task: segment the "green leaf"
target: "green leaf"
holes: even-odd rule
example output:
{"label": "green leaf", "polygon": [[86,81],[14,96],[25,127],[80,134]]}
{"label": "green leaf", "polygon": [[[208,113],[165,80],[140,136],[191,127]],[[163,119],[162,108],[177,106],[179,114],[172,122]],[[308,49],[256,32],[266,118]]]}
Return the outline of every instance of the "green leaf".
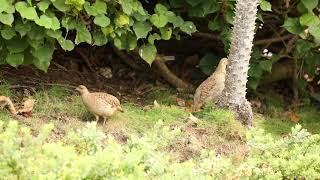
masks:
{"label": "green leaf", "polygon": [[98,13],[97,9],[93,6],[91,6],[89,2],[86,1],[84,5],[84,8],[88,15],[93,16],[97,16],[98,14]]}
{"label": "green leaf", "polygon": [[71,40],[67,40],[62,37],[60,37],[59,39],[58,37],[58,42],[63,49],[67,51],[70,51],[74,49],[74,44]]}
{"label": "green leaf", "polygon": [[4,12],[8,12],[7,11],[12,5],[10,1],[6,0],[0,0],[0,13]]}
{"label": "green leaf", "polygon": [[210,75],[214,72],[215,67],[218,65],[219,61],[218,57],[215,54],[211,53],[206,53],[205,56],[202,57],[199,63],[199,67],[203,73],[209,76]]}
{"label": "green leaf", "polygon": [[99,31],[94,33],[93,32],[93,37],[94,45],[101,46],[105,45],[105,43],[106,45],[108,41],[107,37],[102,33],[104,32]]}
{"label": "green leaf", "polygon": [[40,18],[40,19],[35,20],[35,23],[46,28],[47,29],[49,29],[56,30],[60,28],[60,23],[56,16],[52,17],[52,18],[45,15],[41,15]]}
{"label": "green leaf", "polygon": [[75,44],[79,44],[83,42],[87,42],[89,44],[93,43],[92,42],[92,38],[90,33],[86,27],[84,26],[80,26],[82,27],[77,28],[77,33],[75,41]]}
{"label": "green leaf", "polygon": [[311,35],[315,37],[316,39],[320,39],[320,30],[319,25],[313,25],[308,28]]}
{"label": "green leaf", "polygon": [[315,8],[316,8],[319,2],[319,0],[303,0],[301,1],[304,5],[310,12]]}
{"label": "green leaf", "polygon": [[320,18],[314,14],[312,13],[307,13],[305,14],[301,16],[300,16],[299,20],[300,18],[300,24],[303,25],[307,26],[318,25],[320,24]]}
{"label": "green leaf", "polygon": [[151,44],[146,44],[148,45],[143,45],[139,50],[139,54],[141,57],[143,59],[148,63],[151,65],[151,64],[155,59],[157,54],[157,50],[155,46]]}
{"label": "green leaf", "polygon": [[260,68],[265,71],[270,72],[271,72],[272,68],[272,62],[267,60],[263,61],[260,61],[259,64]]}
{"label": "green leaf", "polygon": [[297,51],[298,54],[303,55],[308,53],[314,46],[314,44],[308,41],[301,39],[299,39],[295,44],[296,45],[295,47]]}
{"label": "green leaf", "polygon": [[272,11],[272,8],[271,10],[272,6],[271,3],[265,0],[260,0],[259,2],[261,10],[266,11]]}
{"label": "green leaf", "polygon": [[159,34],[155,33],[153,34],[148,36],[148,42],[153,45],[155,40],[161,40],[161,38]]}
{"label": "green leaf", "polygon": [[94,22],[95,24],[100,26],[101,27],[107,27],[110,23],[110,19],[104,15],[99,15],[94,18]]}
{"label": "green leaf", "polygon": [[221,18],[218,17],[220,16],[216,16],[213,20],[210,20],[208,24],[208,28],[212,31],[217,31],[215,30],[221,31],[223,26],[223,22]]}
{"label": "green leaf", "polygon": [[157,5],[156,3],[155,9],[155,13],[159,14],[157,15],[165,14],[166,14],[166,13],[168,10],[165,6],[159,3]]}
{"label": "green leaf", "polygon": [[185,21],[183,25],[180,27],[181,31],[182,31],[188,34],[189,35],[190,35],[195,32],[197,31],[197,30],[194,24],[192,23],[194,22],[189,21]]}
{"label": "green leaf", "polygon": [[8,41],[6,41],[6,45],[8,50],[9,50],[10,53],[18,53],[22,52],[28,47],[28,43],[27,43],[26,39],[22,39],[17,37],[15,37],[13,38]]}
{"label": "green leaf", "polygon": [[39,9],[43,12],[45,12],[48,8],[51,3],[50,4],[49,0],[41,0],[37,5]]}
{"label": "green leaf", "polygon": [[114,44],[117,48],[122,50],[125,49],[129,51],[134,49],[135,47],[136,49],[137,44],[137,40],[136,36],[132,35],[133,34],[128,34],[126,33],[119,37],[115,38],[114,39]]}
{"label": "green leaf", "polygon": [[118,14],[115,20],[115,22],[118,27],[122,27],[126,25],[129,25],[129,21],[130,21],[129,17],[124,14]]}
{"label": "green leaf", "polygon": [[249,77],[248,80],[249,78],[248,83],[248,85],[251,89],[256,90],[257,88],[260,83],[260,78],[253,78]]}
{"label": "green leaf", "polygon": [[43,27],[39,26],[35,25],[37,24],[32,24],[31,27],[32,30],[27,33],[27,36],[32,40],[40,40],[44,39],[45,35],[45,29]]}
{"label": "green leaf", "polygon": [[165,28],[160,28],[161,36],[162,39],[165,40],[169,40],[171,37],[172,33],[172,29],[169,27],[163,27]]}
{"label": "green leaf", "polygon": [[250,64],[250,70],[249,68],[248,73],[249,77],[252,77],[260,79],[262,77],[263,73],[263,71],[261,67],[260,68],[260,64],[255,63],[251,63],[253,64]]}
{"label": "green leaf", "polygon": [[38,19],[38,16],[36,11],[34,7],[32,7],[28,6],[26,2],[20,1],[15,4],[16,10],[20,13],[21,17],[25,18],[29,20],[34,20]]}
{"label": "green leaf", "polygon": [[53,1],[51,0],[54,7],[58,9],[59,11],[66,12],[70,10],[71,8],[70,6],[65,4],[65,0],[55,0]]}
{"label": "green leaf", "polygon": [[303,27],[300,25],[299,20],[298,18],[287,18],[282,26],[283,27],[289,31],[290,33],[295,34],[299,34],[303,32]]}
{"label": "green leaf", "polygon": [[168,22],[168,20],[166,16],[164,15],[153,14],[150,18],[151,23],[158,28],[164,27]]}
{"label": "green leaf", "polygon": [[36,49],[32,49],[31,54],[35,57],[34,62],[33,62],[36,67],[40,69],[40,70],[47,71],[48,68],[50,64],[54,50],[54,45],[53,47],[50,43],[46,43],[46,44]]}
{"label": "green leaf", "polygon": [[3,26],[1,30],[1,35],[4,39],[9,40],[16,36],[16,31],[14,30],[15,29],[9,26]]}
{"label": "green leaf", "polygon": [[96,1],[93,5],[95,8],[98,14],[106,14],[107,12],[107,6],[105,2],[101,0],[96,0]]}
{"label": "green leaf", "polygon": [[14,67],[18,67],[18,66],[23,64],[24,60],[24,54],[22,53],[17,53],[15,54],[8,54],[6,61],[8,64]]}
{"label": "green leaf", "polygon": [[14,17],[12,13],[0,13],[0,22],[6,25],[7,25],[11,26],[14,20]]}
{"label": "green leaf", "polygon": [[132,1],[130,0],[119,0],[119,2],[121,5],[122,9],[125,14],[130,15],[133,13],[132,5]]}
{"label": "green leaf", "polygon": [[137,37],[137,39],[144,38],[148,35],[149,31],[151,31],[151,29],[152,29],[150,24],[147,22],[141,22],[137,21],[133,26],[133,29]]}
{"label": "green leaf", "polygon": [[200,2],[201,4],[201,0],[186,0],[188,4],[189,4],[194,7],[195,6],[199,4]]}
{"label": "green leaf", "polygon": [[172,23],[174,28],[180,27],[184,24],[184,20],[179,16],[176,16],[173,18],[168,19],[169,22]]}

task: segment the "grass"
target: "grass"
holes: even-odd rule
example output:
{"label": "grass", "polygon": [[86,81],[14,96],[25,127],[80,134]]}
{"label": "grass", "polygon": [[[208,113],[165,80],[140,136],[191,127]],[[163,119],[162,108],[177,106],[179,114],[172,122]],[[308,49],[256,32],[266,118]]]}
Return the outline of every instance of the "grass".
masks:
{"label": "grass", "polygon": [[[125,112],[121,113],[120,112],[109,118],[106,127],[98,126],[108,133],[119,135],[127,137],[133,134],[142,134],[149,129],[153,127],[155,123],[161,120],[167,125],[171,126],[175,125],[183,125],[187,122],[189,115],[188,108],[177,106],[177,97],[188,101],[192,100],[190,94],[184,93],[176,94],[173,90],[157,89],[146,98],[149,105],[142,107],[129,102],[123,102],[122,105]],[[94,116],[87,111],[84,106],[79,95],[66,88],[57,86],[53,86],[50,88],[37,91],[33,96],[36,101],[32,118],[24,118],[18,121],[28,126],[35,132],[40,129],[43,125],[50,122],[56,126],[54,138],[61,139],[72,129],[77,129],[85,126],[86,122],[95,120]],[[222,154],[228,154],[238,162],[245,156],[246,148],[244,141],[246,129],[235,119],[233,113],[227,110],[221,109],[215,109],[210,103],[200,112],[193,114],[199,119],[198,126],[187,129],[184,133],[184,139],[181,139],[177,146],[180,155],[190,151],[189,146],[186,142],[192,137],[197,137],[202,147],[219,149]],[[277,108],[273,108],[269,116],[254,113],[254,126],[263,129],[276,137],[289,133],[291,128],[296,124],[285,117],[283,117]],[[305,107],[300,109],[297,113],[300,123],[312,133],[320,133],[319,111],[314,107]],[[0,95],[4,95],[14,98],[18,95],[10,89],[10,84],[6,82],[0,85]],[[7,122],[13,119],[8,111],[2,110],[0,113],[0,120]],[[161,105],[158,107],[153,107],[153,101],[156,100]],[[190,153],[182,157],[190,157]],[[15,99],[22,99],[21,97]]]}

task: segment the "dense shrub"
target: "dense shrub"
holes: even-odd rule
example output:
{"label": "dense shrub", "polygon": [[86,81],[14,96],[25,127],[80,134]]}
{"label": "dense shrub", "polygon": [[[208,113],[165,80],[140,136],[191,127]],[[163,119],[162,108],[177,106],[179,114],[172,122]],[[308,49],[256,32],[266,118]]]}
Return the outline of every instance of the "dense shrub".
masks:
{"label": "dense shrub", "polygon": [[221,157],[210,151],[204,150],[201,156],[184,162],[175,162],[168,152],[159,150],[169,144],[180,134],[180,130],[171,130],[160,122],[142,137],[132,136],[125,145],[120,145],[111,137],[97,130],[94,123],[89,124],[82,130],[71,132],[64,141],[54,142],[48,138],[53,127],[52,125],[45,126],[37,136],[31,136],[29,128],[19,127],[17,122],[12,121],[6,126],[1,121],[0,144],[0,176],[6,179],[97,179],[105,178],[112,179],[181,179],[190,178],[209,179],[213,178],[224,179],[228,178],[271,179],[292,178],[301,179],[314,179],[320,177],[320,135],[312,135],[298,126],[292,129],[292,133],[284,139],[276,140],[259,130],[248,131],[248,144],[251,148],[251,152],[243,163],[236,165],[227,157]]}

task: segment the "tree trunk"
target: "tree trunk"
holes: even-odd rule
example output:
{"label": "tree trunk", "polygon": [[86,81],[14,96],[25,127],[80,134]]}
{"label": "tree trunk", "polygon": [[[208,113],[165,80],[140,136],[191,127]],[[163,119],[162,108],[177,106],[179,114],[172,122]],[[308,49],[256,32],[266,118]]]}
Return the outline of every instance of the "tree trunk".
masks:
{"label": "tree trunk", "polygon": [[217,104],[221,107],[228,107],[236,112],[237,116],[237,119],[244,123],[245,125],[252,126],[252,121],[253,115],[251,105],[246,98],[246,86],[248,74],[249,65],[249,61],[251,57],[251,51],[253,44],[254,33],[257,10],[258,0],[237,0],[235,12],[234,24],[231,40],[231,44],[229,56],[229,64],[227,68],[227,71],[225,83],[225,88]]}

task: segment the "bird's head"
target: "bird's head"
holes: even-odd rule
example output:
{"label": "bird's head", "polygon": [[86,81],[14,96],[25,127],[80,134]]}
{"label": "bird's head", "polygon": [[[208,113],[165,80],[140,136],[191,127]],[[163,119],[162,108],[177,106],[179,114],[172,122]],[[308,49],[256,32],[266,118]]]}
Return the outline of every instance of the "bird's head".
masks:
{"label": "bird's head", "polygon": [[224,66],[226,66],[230,63],[229,62],[227,58],[222,58],[219,63],[220,64]]}
{"label": "bird's head", "polygon": [[81,95],[89,93],[88,89],[83,85],[79,85],[76,89]]}

